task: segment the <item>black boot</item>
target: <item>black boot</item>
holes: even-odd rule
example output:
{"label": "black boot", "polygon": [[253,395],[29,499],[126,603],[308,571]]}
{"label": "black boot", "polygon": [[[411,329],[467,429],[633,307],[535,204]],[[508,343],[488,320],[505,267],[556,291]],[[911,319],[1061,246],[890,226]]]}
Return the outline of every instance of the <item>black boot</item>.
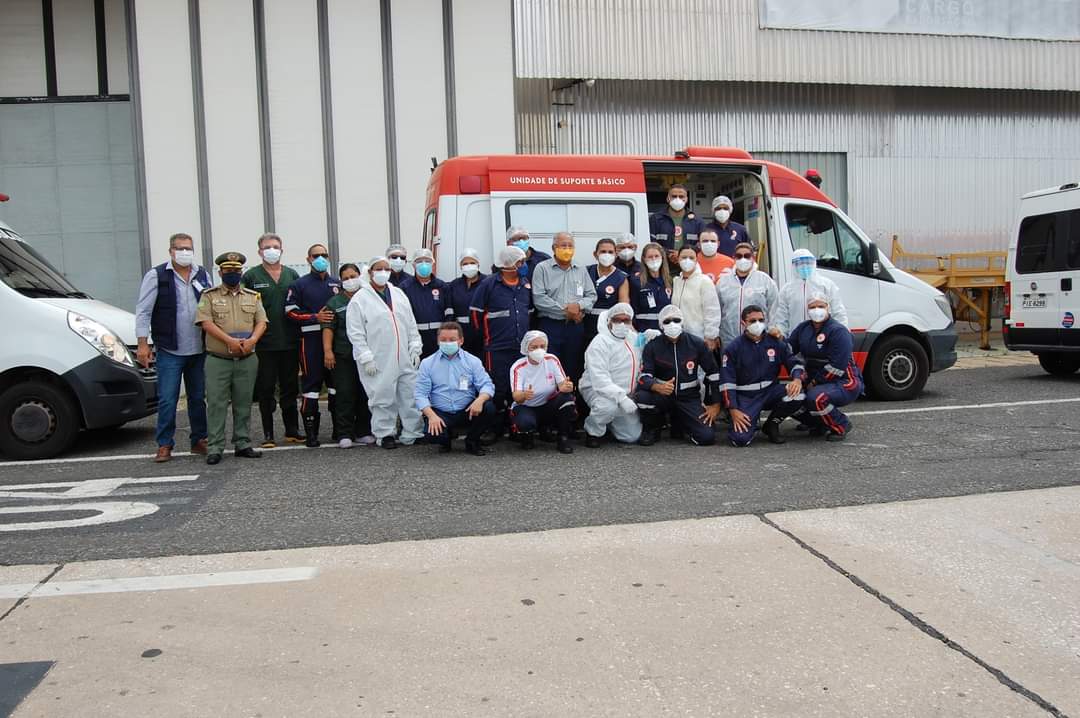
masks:
{"label": "black boot", "polygon": [[320,416],[318,414],[310,416],[303,416],[306,438],[305,445],[310,448],[316,448],[320,446],[319,436]]}
{"label": "black boot", "polygon": [[522,450],[532,450],[534,447],[534,433],[529,432],[519,434],[519,444]]}
{"label": "black boot", "polygon": [[563,435],[559,434],[557,440],[557,450],[563,454],[572,454],[574,450],[568,435]]}
{"label": "black boot", "polygon": [[778,419],[770,418],[763,424],[762,431],[770,443],[777,444],[783,444],[787,441],[780,435],[780,426],[783,419]]}

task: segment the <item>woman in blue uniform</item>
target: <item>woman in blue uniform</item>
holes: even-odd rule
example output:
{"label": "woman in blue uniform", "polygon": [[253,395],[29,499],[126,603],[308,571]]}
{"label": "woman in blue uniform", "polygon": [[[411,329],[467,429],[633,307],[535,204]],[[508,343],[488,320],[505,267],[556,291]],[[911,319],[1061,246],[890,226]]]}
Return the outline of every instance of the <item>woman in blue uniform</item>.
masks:
{"label": "woman in blue uniform", "polygon": [[658,318],[660,310],[671,302],[671,292],[672,282],[663,247],[656,243],[650,243],[644,246],[642,254],[642,262],[644,269],[639,276],[630,278],[630,302],[634,310],[634,326],[640,333],[650,329],[660,330]]}
{"label": "woman in blue uniform", "polygon": [[597,298],[595,304],[589,311],[585,319],[585,347],[597,334],[597,317],[618,303],[629,303],[630,288],[628,276],[622,271],[616,268],[616,243],[614,239],[604,238],[597,242],[594,253],[597,263],[587,267],[587,271],[596,288]]}

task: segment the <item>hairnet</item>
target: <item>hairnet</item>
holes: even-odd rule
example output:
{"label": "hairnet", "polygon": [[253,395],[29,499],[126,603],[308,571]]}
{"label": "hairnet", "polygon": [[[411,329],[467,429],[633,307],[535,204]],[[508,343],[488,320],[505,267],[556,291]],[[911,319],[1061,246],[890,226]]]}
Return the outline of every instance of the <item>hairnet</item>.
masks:
{"label": "hairnet", "polygon": [[665,320],[674,317],[681,319],[683,318],[682,310],[677,306],[673,304],[669,304],[660,310],[658,318],[659,323],[663,324]]}
{"label": "hairnet", "polygon": [[628,316],[632,319],[634,315],[634,311],[630,304],[622,302],[614,304],[607,312],[607,315],[609,319],[614,316],[623,315]]}
{"label": "hairnet", "polygon": [[617,236],[617,244],[636,244],[637,240],[633,234],[629,232],[624,232]]}
{"label": "hairnet", "polygon": [[535,339],[542,338],[547,345],[548,341],[548,338],[545,332],[538,330],[530,330],[525,333],[520,346],[520,353],[523,355],[527,355],[529,346]]}
{"label": "hairnet", "polygon": [[523,234],[527,236],[530,235],[528,231],[525,227],[521,226],[512,226],[507,230],[506,235],[506,242],[510,242],[515,235]]}
{"label": "hairnet", "polygon": [[730,208],[734,206],[731,201],[727,196],[723,195],[719,195],[714,197],[712,201],[711,206],[713,210],[722,205],[725,205]]}
{"label": "hairnet", "polygon": [[798,261],[808,259],[816,261],[814,254],[810,250],[803,248],[799,248],[794,251],[792,255],[792,261],[793,263]]}
{"label": "hairnet", "polygon": [[404,245],[398,244],[392,244],[387,248],[384,256],[388,257],[392,253],[398,251],[402,253],[407,255],[407,251]]}
{"label": "hairnet", "polygon": [[470,248],[464,248],[458,257],[458,262],[459,264],[467,258],[475,259],[479,264],[479,254],[477,250]]}
{"label": "hairnet", "polygon": [[385,256],[381,255],[380,256],[376,256],[369,260],[365,266],[365,271],[370,270],[374,267],[376,263],[380,262],[384,262],[389,263],[389,259]]}
{"label": "hairnet", "polygon": [[416,250],[414,254],[413,260],[422,259],[434,259],[433,254],[430,249],[422,248]]}
{"label": "hairnet", "polygon": [[830,303],[828,296],[824,293],[820,291],[813,291],[807,298],[807,303],[808,307],[811,302],[818,301],[824,302],[828,307]]}
{"label": "hairnet", "polygon": [[513,268],[517,262],[525,260],[526,256],[524,252],[519,248],[514,246],[507,246],[500,249],[498,253],[498,267],[508,269]]}

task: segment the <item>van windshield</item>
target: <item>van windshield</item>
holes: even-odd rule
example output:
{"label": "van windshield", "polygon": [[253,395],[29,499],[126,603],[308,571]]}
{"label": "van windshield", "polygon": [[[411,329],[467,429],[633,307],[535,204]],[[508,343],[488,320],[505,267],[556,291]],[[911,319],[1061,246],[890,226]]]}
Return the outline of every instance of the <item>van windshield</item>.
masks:
{"label": "van windshield", "polygon": [[11,230],[0,228],[0,280],[25,296],[38,297],[90,298],[70,283],[43,258]]}

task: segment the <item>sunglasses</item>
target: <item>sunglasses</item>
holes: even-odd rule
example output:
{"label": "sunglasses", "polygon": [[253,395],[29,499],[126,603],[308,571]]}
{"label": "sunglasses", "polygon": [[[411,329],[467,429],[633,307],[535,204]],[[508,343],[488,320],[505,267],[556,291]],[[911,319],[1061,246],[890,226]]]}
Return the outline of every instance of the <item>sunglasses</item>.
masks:
{"label": "sunglasses", "polygon": [[330,257],[329,256],[328,253],[317,253],[319,254],[313,254],[309,257],[313,259],[321,257],[326,258]]}
{"label": "sunglasses", "polygon": [[672,324],[678,324],[682,322],[682,320],[678,318],[670,318],[666,320],[661,323],[665,325]]}
{"label": "sunglasses", "polygon": [[737,259],[752,259],[753,255],[752,254],[744,253],[738,253],[733,256]]}

